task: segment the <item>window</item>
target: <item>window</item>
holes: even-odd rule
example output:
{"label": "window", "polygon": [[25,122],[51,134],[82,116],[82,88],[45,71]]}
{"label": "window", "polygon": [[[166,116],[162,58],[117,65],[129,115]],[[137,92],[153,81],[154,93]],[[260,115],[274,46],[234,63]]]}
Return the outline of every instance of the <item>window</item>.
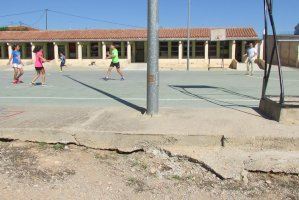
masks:
{"label": "window", "polygon": [[91,50],[90,48],[90,53],[91,57],[96,58],[94,57],[99,57],[99,47],[98,43],[94,42],[95,43],[91,43],[90,46]]}
{"label": "window", "polygon": [[209,57],[212,58],[217,58],[217,42],[213,41],[210,41],[209,44]]}
{"label": "window", "polygon": [[[188,42],[186,41],[184,42],[183,43],[183,58],[187,58],[187,55],[188,51],[187,53],[188,47]],[[189,55],[191,59],[192,56],[192,41],[190,41],[190,47],[189,48],[190,54]]]}
{"label": "window", "polygon": [[168,42],[160,42],[160,47],[159,56],[162,58],[168,58]]}
{"label": "window", "polygon": [[178,58],[179,54],[179,42],[171,42],[171,57],[174,58]]}
{"label": "window", "polygon": [[229,58],[229,41],[221,41],[220,44],[220,58]]}
{"label": "window", "polygon": [[195,41],[195,57],[198,58],[204,58],[205,54],[205,42],[201,41],[197,41],[196,43]]}

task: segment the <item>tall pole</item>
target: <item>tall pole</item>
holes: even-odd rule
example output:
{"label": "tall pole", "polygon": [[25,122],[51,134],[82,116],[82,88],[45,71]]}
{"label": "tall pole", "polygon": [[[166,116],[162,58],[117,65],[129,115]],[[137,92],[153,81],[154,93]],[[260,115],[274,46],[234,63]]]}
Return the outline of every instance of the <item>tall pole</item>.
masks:
{"label": "tall pole", "polygon": [[153,115],[158,114],[159,110],[159,66],[158,68],[159,60],[158,62],[159,56],[159,23],[158,4],[159,0],[148,0],[148,35],[147,33],[148,39],[148,50],[147,73],[147,114],[152,116]]}
{"label": "tall pole", "polygon": [[191,16],[190,12],[191,12],[190,6],[191,4],[191,0],[188,0],[188,15],[187,30],[187,69],[189,72],[190,66],[190,26]]}
{"label": "tall pole", "polygon": [[48,9],[45,9],[46,19],[46,30],[48,30]]}

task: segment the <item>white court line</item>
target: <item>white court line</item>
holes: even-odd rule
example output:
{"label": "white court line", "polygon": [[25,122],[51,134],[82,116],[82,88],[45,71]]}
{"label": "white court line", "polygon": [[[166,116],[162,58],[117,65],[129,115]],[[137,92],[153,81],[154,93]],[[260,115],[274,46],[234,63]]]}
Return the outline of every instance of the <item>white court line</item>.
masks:
{"label": "white court line", "polygon": [[[299,80],[289,79],[291,80],[284,78],[284,82],[299,82]],[[251,76],[251,78],[262,79],[263,79],[263,76]],[[277,78],[268,78],[271,80],[279,81],[279,79]]]}
{"label": "white court line", "polygon": [[[0,99],[42,99],[61,100],[113,100],[113,98],[104,98],[106,97],[100,98],[94,98],[76,97],[0,97]],[[260,100],[248,99],[214,99],[217,101],[239,102],[257,102]],[[204,99],[185,99],[181,98],[173,99],[168,98],[164,99],[163,98],[159,100],[162,101],[207,101]],[[146,101],[146,98],[117,98],[120,99],[132,101]]]}

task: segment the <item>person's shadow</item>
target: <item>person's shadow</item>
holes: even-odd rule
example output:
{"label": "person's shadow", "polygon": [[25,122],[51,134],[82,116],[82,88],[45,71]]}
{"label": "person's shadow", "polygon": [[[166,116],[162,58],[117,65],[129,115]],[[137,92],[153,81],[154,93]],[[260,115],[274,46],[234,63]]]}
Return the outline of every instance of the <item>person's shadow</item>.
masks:
{"label": "person's shadow", "polygon": [[146,111],[146,109],[137,105],[120,98],[103,90],[96,88],[83,82],[71,77],[72,76],[66,75],[64,75],[65,77],[70,79],[71,80],[76,82],[84,86],[100,93],[106,96],[111,98],[112,99],[129,107],[136,110],[142,114],[144,114]]}

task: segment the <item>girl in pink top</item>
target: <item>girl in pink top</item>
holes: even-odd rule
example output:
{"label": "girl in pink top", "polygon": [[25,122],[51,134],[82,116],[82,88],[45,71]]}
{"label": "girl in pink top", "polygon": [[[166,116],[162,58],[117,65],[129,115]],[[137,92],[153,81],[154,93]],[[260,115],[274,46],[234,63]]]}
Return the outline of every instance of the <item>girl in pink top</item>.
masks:
{"label": "girl in pink top", "polygon": [[34,48],[33,52],[36,54],[35,59],[35,64],[36,74],[33,79],[31,83],[32,86],[36,85],[36,81],[41,75],[42,77],[42,86],[45,86],[45,78],[46,80],[45,70],[43,64],[45,62],[50,62],[44,58],[43,55],[43,51],[40,46],[39,48],[38,46]]}

